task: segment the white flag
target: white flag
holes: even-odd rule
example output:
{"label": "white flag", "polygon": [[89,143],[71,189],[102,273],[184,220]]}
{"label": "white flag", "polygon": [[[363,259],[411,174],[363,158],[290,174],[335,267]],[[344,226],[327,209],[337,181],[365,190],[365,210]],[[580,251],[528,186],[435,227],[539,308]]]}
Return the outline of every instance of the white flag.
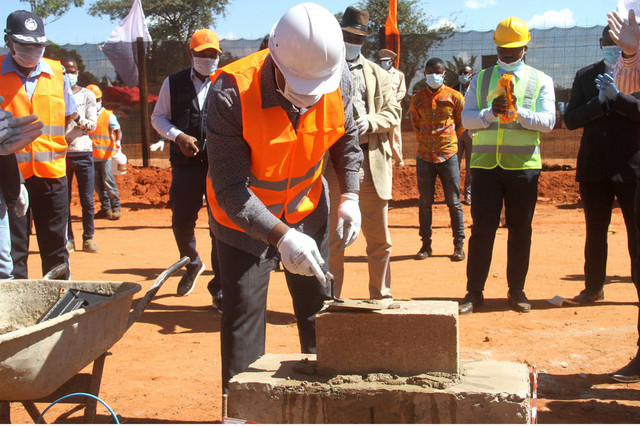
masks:
{"label": "white flag", "polygon": [[136,37],[142,37],[145,42],[145,50],[148,43],[152,40],[147,28],[141,2],[140,0],[134,0],[130,11],[127,16],[123,19],[113,31],[105,44],[101,47],[104,53],[113,65],[123,82],[129,87],[134,87],[138,86],[138,75]]}

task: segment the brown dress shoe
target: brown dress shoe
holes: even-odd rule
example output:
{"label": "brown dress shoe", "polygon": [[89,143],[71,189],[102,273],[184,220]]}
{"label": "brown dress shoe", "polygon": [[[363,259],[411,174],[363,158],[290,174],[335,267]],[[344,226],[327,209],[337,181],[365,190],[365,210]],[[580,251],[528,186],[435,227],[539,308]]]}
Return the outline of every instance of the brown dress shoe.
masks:
{"label": "brown dress shoe", "polygon": [[507,296],[510,304],[515,311],[523,313],[530,313],[531,305],[523,290],[516,290],[510,289]]}

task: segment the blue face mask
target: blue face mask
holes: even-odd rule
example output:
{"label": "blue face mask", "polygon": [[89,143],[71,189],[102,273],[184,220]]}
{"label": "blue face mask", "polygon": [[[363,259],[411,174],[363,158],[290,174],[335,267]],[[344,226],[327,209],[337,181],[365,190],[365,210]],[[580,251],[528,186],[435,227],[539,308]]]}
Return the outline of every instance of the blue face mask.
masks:
{"label": "blue face mask", "polygon": [[606,65],[611,68],[615,67],[615,65],[622,51],[622,49],[615,45],[613,46],[602,46],[602,52],[604,59]]}
{"label": "blue face mask", "polygon": [[505,71],[509,73],[512,73],[520,70],[524,67],[524,63],[522,59],[522,58],[519,59],[511,63],[505,63],[499,59],[498,58],[498,63],[501,68]]}
{"label": "blue face mask", "polygon": [[470,82],[472,77],[473,76],[464,75],[462,75],[458,77],[459,82],[464,85]]}
{"label": "blue face mask", "polygon": [[362,45],[345,42],[345,59],[348,61],[352,61],[356,59],[361,52]]}

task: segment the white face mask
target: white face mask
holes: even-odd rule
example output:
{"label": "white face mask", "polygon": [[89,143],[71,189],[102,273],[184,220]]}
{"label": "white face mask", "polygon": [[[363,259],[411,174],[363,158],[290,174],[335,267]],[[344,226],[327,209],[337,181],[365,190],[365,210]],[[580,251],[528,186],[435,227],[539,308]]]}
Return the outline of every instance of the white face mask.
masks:
{"label": "white face mask", "polygon": [[96,102],[96,108],[98,111],[102,109],[102,101],[98,102]]}
{"label": "white face mask", "polygon": [[425,74],[425,77],[427,85],[432,89],[438,89],[443,84],[444,80],[444,75],[442,74],[438,74],[432,73],[434,74]]}
{"label": "white face mask", "polygon": [[322,98],[323,94],[317,95],[308,95],[300,94],[292,90],[286,81],[284,90],[278,89],[281,94],[295,106],[298,108],[308,108],[314,105]]}
{"label": "white face mask", "polygon": [[517,60],[511,63],[505,63],[499,59],[497,61],[499,66],[505,71],[509,73],[512,73],[519,70],[523,68],[524,64],[523,59],[524,53],[523,51],[523,56],[522,56]]}
{"label": "white face mask", "polygon": [[192,58],[194,70],[200,74],[207,76],[215,73],[217,69],[219,61],[219,57],[215,58],[216,59],[205,57],[197,57],[193,56]]}
{"label": "white face mask", "polygon": [[36,67],[39,62],[42,58],[46,47],[39,45],[26,45],[14,42],[12,45],[15,52],[12,56],[13,60],[19,65],[26,68],[32,68]]}
{"label": "white face mask", "polygon": [[77,84],[78,78],[78,74],[75,74],[67,73],[68,80],[71,87],[75,87]]}

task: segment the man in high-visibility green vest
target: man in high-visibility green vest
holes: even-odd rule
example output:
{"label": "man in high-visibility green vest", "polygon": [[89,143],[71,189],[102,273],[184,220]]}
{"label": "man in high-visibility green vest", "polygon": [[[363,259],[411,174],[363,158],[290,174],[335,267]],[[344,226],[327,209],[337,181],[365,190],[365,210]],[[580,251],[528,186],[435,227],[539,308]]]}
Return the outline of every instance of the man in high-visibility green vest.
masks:
{"label": "man in high-visibility green vest", "polygon": [[[532,229],[531,225],[536,203],[538,180],[541,168],[540,143],[540,132],[550,132],[555,124],[555,97],[552,78],[523,62],[531,37],[526,23],[519,18],[511,17],[499,22],[492,38],[497,46],[498,64],[483,70],[475,76],[465,97],[465,104],[462,115],[462,123],[465,128],[477,131],[473,139],[471,163],[473,201],[471,211],[473,223],[468,252],[467,275],[467,294],[459,305],[459,314],[471,313],[483,304],[483,291],[490,267],[495,234],[500,222],[500,214],[504,203],[508,233],[508,261],[507,265],[508,301],[514,310],[525,313],[530,311],[531,306],[523,290],[528,269]],[[508,98],[503,94],[491,101],[487,100],[488,96],[498,85],[499,80],[503,74],[515,75],[513,82],[513,96],[516,102],[517,120],[502,124],[497,118],[506,114],[510,106]]]}

